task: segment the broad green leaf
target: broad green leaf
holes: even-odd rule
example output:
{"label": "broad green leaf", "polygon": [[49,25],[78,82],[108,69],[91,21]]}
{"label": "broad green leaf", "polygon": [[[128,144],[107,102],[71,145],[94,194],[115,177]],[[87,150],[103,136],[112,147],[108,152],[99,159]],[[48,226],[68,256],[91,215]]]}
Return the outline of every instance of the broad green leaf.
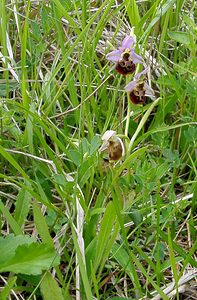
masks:
{"label": "broad green leaf", "polygon": [[68,155],[72,162],[77,166],[79,166],[82,162],[82,155],[79,151],[75,150],[70,150],[68,153]]}
{"label": "broad green leaf", "polygon": [[136,226],[138,226],[143,220],[143,216],[141,212],[139,211],[141,210],[132,210],[130,213],[131,218],[135,225]]}
{"label": "broad green leaf", "polygon": [[157,167],[157,168],[155,176],[156,176],[155,181],[156,181],[162,178],[166,173],[169,169],[169,165],[168,163],[164,163],[160,165]]}
{"label": "broad green leaf", "polygon": [[189,33],[184,32],[180,32],[176,31],[178,32],[173,31],[169,31],[168,34],[169,37],[174,40],[182,44],[188,45],[190,44],[190,40]]}
{"label": "broad green leaf", "polygon": [[94,167],[95,163],[94,157],[90,157],[80,165],[78,173],[78,178],[80,187],[82,188],[84,185],[88,180],[91,175],[92,171]]}
{"label": "broad green leaf", "polygon": [[197,25],[195,23],[193,18],[188,16],[189,15],[183,14],[183,19],[187,25],[189,27],[193,27],[191,28],[195,31],[197,31]]}
{"label": "broad green leaf", "polygon": [[18,246],[26,244],[27,245],[31,244],[31,243],[35,242],[35,239],[27,235],[20,235],[14,236],[14,234],[10,234],[5,237],[6,238],[0,237],[0,254],[1,252],[0,259],[0,266],[2,265],[7,261],[14,257],[15,252]]}
{"label": "broad green leaf", "polygon": [[102,271],[107,260],[112,248],[114,243],[117,238],[118,233],[120,229],[119,223],[118,222],[116,223],[115,224],[112,230],[112,232],[110,238],[109,238],[105,248],[104,249],[103,254],[99,268],[99,273],[98,271],[99,277],[102,273]]}
{"label": "broad green leaf", "polygon": [[90,149],[90,155],[92,155],[97,149],[98,151],[99,146],[100,148],[101,141],[100,137],[97,135],[95,135],[91,142]]}
{"label": "broad green leaf", "polygon": [[51,299],[58,300],[64,300],[61,290],[61,289],[58,285],[57,281],[52,277],[51,273],[47,272],[44,276],[41,282],[40,288],[43,296],[43,300],[53,300]]}
{"label": "broad green leaf", "polygon": [[24,245],[18,246],[13,257],[9,260],[4,261],[4,262],[5,263],[0,266],[0,272],[9,272],[20,273],[30,275],[37,275],[41,274],[43,270],[48,270],[50,267],[55,266],[59,264],[59,257],[56,252],[52,249],[48,247],[44,244],[32,243],[29,245]]}

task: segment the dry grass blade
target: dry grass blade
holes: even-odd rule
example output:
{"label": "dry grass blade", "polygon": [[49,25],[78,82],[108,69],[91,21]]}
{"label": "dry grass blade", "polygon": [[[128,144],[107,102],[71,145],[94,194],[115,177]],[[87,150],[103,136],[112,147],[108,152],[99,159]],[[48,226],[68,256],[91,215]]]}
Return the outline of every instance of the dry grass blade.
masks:
{"label": "dry grass blade", "polygon": [[[185,286],[188,282],[197,277],[197,269],[192,269],[184,274],[179,280],[178,285],[178,289],[180,293],[183,293],[185,290]],[[175,282],[171,282],[164,290],[163,288],[163,291],[169,298],[175,295],[176,295]],[[157,295],[153,297],[152,300],[159,300],[163,298],[159,295]]]}

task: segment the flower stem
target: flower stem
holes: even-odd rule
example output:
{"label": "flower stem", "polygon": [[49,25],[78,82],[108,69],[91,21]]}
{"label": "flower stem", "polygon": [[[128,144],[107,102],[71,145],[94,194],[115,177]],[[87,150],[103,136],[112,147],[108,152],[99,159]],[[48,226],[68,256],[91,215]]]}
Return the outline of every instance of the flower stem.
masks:
{"label": "flower stem", "polygon": [[125,136],[128,137],[129,126],[130,120],[131,106],[130,100],[129,97],[129,93],[127,93],[127,115],[126,119],[125,132]]}
{"label": "flower stem", "polygon": [[[132,105],[130,99],[128,91],[127,93],[127,114],[126,119],[125,132],[125,136],[128,137],[129,126],[130,120],[131,109]],[[126,77],[126,83],[127,85],[130,81],[130,76]]]}
{"label": "flower stem", "polygon": [[140,122],[135,132],[130,141],[128,148],[128,149],[129,154],[133,146],[134,142],[137,137],[139,133],[143,127],[149,116],[154,108],[158,103],[161,98],[159,98],[155,100],[150,106],[147,110]]}

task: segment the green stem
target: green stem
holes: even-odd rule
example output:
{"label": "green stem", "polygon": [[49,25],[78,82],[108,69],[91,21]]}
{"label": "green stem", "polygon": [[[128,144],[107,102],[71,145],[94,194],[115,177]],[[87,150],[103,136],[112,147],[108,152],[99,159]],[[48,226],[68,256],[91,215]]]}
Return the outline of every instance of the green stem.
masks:
{"label": "green stem", "polygon": [[127,109],[127,115],[126,119],[125,132],[125,136],[128,137],[129,126],[130,120],[131,106],[130,100],[129,97],[129,93],[127,93],[127,104],[128,102]]}
{"label": "green stem", "polygon": [[148,118],[150,114],[154,108],[158,103],[161,98],[159,98],[155,100],[150,106],[147,110],[140,122],[135,132],[130,141],[128,148],[128,154],[131,151],[133,144],[139,133],[143,127]]}
{"label": "green stem", "polygon": [[[125,136],[128,138],[129,127],[130,119],[131,112],[133,108],[134,108],[132,103],[131,103],[129,94],[127,91],[127,114],[126,119],[125,132]],[[127,76],[126,79],[126,86],[131,80],[131,76]]]}

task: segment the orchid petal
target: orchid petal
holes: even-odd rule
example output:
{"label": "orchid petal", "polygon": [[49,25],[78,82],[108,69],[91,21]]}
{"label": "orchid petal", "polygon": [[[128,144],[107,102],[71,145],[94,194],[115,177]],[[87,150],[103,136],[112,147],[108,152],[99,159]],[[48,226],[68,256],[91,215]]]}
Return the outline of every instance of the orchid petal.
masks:
{"label": "orchid petal", "polygon": [[155,100],[155,97],[154,92],[150,86],[146,83],[144,83],[145,92],[145,96],[149,97],[150,98],[153,100]]}
{"label": "orchid petal", "polygon": [[107,59],[114,62],[118,62],[121,58],[121,56],[122,52],[119,50],[113,50],[113,51],[107,54],[106,57]]}
{"label": "orchid petal", "polygon": [[108,149],[109,144],[108,141],[104,141],[100,148],[99,149],[99,153],[100,153]]}
{"label": "orchid petal", "polygon": [[101,139],[103,140],[101,141],[107,141],[113,136],[116,134],[116,131],[112,130],[107,130],[103,135]]}
{"label": "orchid petal", "polygon": [[124,145],[122,141],[119,137],[116,137],[116,138],[119,142],[122,148],[122,156],[126,155],[125,154],[125,149]]}
{"label": "orchid petal", "polygon": [[132,81],[130,82],[126,85],[125,90],[128,92],[132,92],[135,88],[137,86],[137,82],[136,81]]}
{"label": "orchid petal", "polygon": [[121,48],[127,49],[128,48],[132,48],[133,47],[135,43],[135,39],[132,37],[127,35],[122,42]]}
{"label": "orchid petal", "polygon": [[143,58],[139,55],[135,53],[133,49],[131,49],[131,57],[134,64],[139,63],[143,63]]}
{"label": "orchid petal", "polygon": [[136,74],[135,77],[136,80],[140,80],[141,75],[143,75],[147,73],[148,71],[148,67],[147,67],[139,73]]}

